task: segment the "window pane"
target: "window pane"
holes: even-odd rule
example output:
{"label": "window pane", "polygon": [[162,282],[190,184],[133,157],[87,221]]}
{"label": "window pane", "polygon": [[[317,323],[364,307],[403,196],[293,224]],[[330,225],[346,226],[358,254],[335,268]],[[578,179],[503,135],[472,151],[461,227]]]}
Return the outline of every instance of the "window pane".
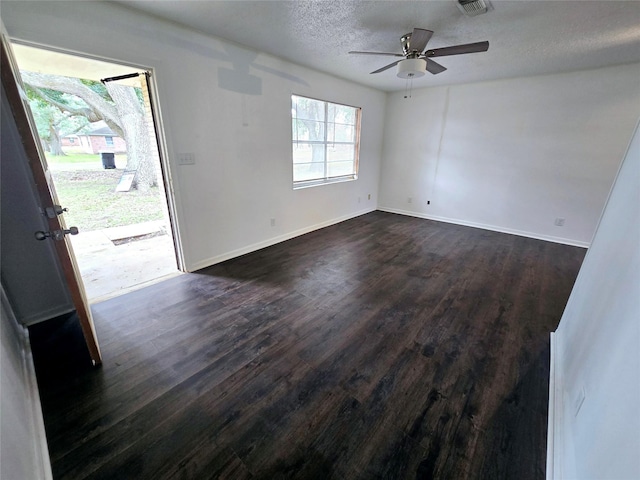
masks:
{"label": "window pane", "polygon": [[294,119],[296,131],[294,129],[294,140],[301,141],[325,141],[324,132],[325,125],[324,122],[317,121]]}
{"label": "window pane", "polygon": [[293,144],[293,164],[310,163],[311,161],[311,146],[307,144]]}
{"label": "window pane", "polygon": [[302,97],[292,96],[292,113],[294,118],[312,120],[321,121],[325,121],[325,102],[317,100]]}
{"label": "window pane", "polygon": [[348,124],[355,125],[356,119],[356,108],[342,105],[332,105],[334,108],[328,120],[338,123]]}
{"label": "window pane", "polygon": [[351,175],[355,174],[353,167],[353,161],[342,161],[340,162],[331,162],[327,163],[328,177],[344,176]]}
{"label": "window pane", "polygon": [[293,164],[293,178],[295,182],[322,179],[324,178],[324,163],[309,163],[305,164]]}
{"label": "window pane", "polygon": [[349,161],[353,162],[354,159],[355,149],[354,145],[344,145],[337,144],[327,147],[327,162],[344,161]]}
{"label": "window pane", "polygon": [[293,151],[293,178],[295,182],[312,180],[325,178],[325,149],[324,145],[303,143],[294,146]]}
{"label": "window pane", "polygon": [[346,125],[337,123],[339,124],[329,124],[328,129],[332,132],[331,141],[340,142],[355,142],[355,127],[351,125]]}

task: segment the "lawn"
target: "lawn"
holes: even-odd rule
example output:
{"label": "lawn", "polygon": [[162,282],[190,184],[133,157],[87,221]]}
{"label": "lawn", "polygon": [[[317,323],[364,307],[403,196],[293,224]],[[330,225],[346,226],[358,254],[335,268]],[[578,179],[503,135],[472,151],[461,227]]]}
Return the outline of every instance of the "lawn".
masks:
{"label": "lawn", "polygon": [[67,226],[75,226],[83,232],[156,220],[162,220],[164,216],[162,199],[158,188],[153,188],[146,192],[134,190],[127,192],[116,192],[115,189],[123,173],[122,169],[83,169],[83,163],[95,165],[97,155],[68,155],[64,157],[46,157],[50,165],[56,164],[52,171],[57,194],[62,206],[69,209],[64,215]]}
{"label": "lawn", "polygon": [[[68,165],[81,164],[83,163],[101,165],[101,158],[99,154],[74,153],[68,154],[65,156],[54,156],[47,153],[45,154],[48,165]],[[126,159],[126,154],[118,154],[114,157]]]}

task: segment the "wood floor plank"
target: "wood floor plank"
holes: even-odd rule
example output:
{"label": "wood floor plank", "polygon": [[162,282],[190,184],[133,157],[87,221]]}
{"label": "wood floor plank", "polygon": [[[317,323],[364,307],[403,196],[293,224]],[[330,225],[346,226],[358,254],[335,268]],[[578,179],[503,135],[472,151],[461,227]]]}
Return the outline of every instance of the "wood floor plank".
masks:
{"label": "wood floor plank", "polygon": [[32,343],[55,479],[114,478],[159,479],[544,479],[549,359],[548,333],[556,328],[585,253],[583,249],[499,233],[380,212],[374,212],[190,274],[186,274],[94,306],[94,315],[105,362],[100,370],[78,367],[87,357],[72,316],[31,328]]}

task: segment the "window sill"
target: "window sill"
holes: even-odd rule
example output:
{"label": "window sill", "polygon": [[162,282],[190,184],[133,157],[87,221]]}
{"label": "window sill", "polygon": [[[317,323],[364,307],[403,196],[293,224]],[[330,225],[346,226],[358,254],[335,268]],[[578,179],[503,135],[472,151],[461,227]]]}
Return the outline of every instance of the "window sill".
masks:
{"label": "window sill", "polygon": [[293,185],[293,190],[297,190],[330,184],[341,183],[346,182],[353,181],[357,180],[357,175],[350,176],[340,177],[327,179],[306,181],[296,182]]}

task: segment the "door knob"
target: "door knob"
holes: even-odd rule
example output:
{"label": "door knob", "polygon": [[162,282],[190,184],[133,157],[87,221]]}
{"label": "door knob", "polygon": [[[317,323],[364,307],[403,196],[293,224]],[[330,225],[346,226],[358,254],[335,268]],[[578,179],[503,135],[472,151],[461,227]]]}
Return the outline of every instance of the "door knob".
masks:
{"label": "door knob", "polygon": [[51,237],[58,241],[63,240],[65,235],[69,234],[73,235],[77,235],[79,232],[78,227],[73,226],[68,229],[62,230],[56,230],[52,232],[38,231],[35,232],[35,238],[40,241],[44,240]]}

